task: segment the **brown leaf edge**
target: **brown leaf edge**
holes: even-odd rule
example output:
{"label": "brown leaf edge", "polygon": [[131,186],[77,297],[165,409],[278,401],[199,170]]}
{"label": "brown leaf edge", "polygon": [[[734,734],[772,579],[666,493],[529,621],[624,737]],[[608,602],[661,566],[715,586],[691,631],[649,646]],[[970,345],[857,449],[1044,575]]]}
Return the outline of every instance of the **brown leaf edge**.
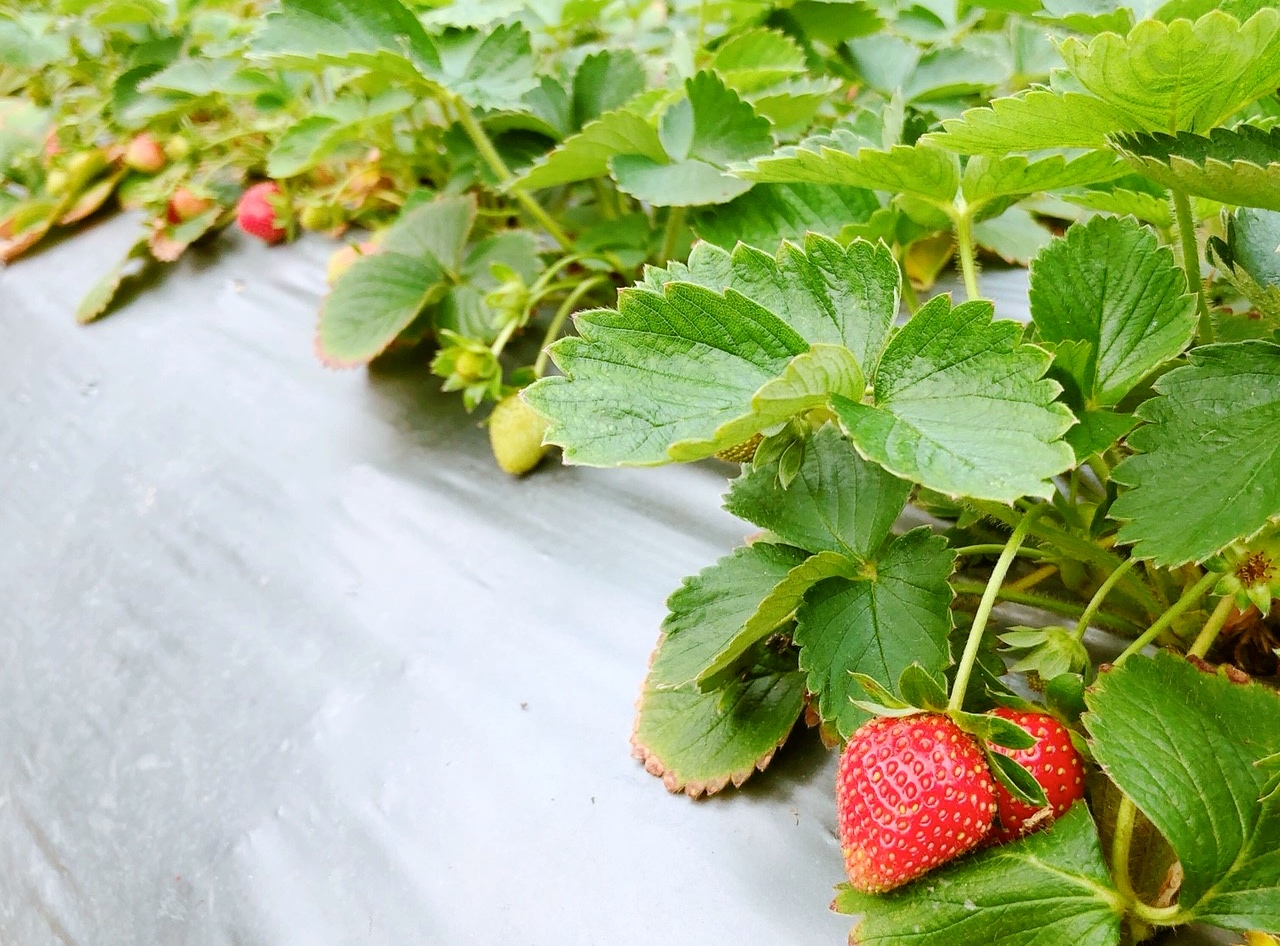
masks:
{"label": "brown leaf edge", "polygon": [[[730,785],[739,789],[754,773],[764,771],[771,762],[779,749],[788,741],[795,729],[794,723],[771,748],[751,766],[708,781],[687,780],[666,764],[658,754],[643,743],[638,734],[641,708],[652,672],[652,667],[660,647],[667,635],[662,632],[650,655],[648,669],[638,697],[634,704],[635,712],[630,739],[632,757],[642,763],[647,773],[661,779],[665,788],[673,794],[684,794],[694,799],[711,796],[720,792]],[[800,717],[808,724],[810,718],[808,712],[809,702],[806,695],[805,708]]]}

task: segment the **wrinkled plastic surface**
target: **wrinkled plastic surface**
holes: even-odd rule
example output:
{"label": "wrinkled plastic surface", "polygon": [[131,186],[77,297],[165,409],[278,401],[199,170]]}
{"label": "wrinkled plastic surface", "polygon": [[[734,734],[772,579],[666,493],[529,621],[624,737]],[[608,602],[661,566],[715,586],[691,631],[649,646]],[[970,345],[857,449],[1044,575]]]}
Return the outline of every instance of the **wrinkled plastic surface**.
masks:
{"label": "wrinkled plastic surface", "polygon": [[[851,921],[826,909],[843,867],[834,835],[833,758],[807,733],[779,754],[770,776],[701,803],[670,796],[628,756],[632,708],[670,591],[739,542],[747,528],[718,508],[727,468],[707,465],[615,472],[550,466],[518,482],[495,469],[483,431],[418,365],[333,373],[314,361],[311,342],[330,244],[318,239],[275,250],[233,238],[178,265],[165,280],[99,323],[78,328],[71,317],[79,297],[127,243],[134,223],[121,217],[0,272],[0,944],[4,946],[322,946],[326,944],[519,944],[533,946],[729,943],[742,946],[843,944]],[[988,284],[1009,299],[1022,299],[1023,276]]]}

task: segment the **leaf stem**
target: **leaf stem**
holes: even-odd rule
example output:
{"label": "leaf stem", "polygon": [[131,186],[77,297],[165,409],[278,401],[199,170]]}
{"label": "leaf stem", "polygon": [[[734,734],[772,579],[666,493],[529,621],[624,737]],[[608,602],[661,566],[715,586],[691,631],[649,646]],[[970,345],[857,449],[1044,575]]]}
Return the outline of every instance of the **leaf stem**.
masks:
{"label": "leaf stem", "polygon": [[[998,591],[998,600],[1035,608],[1077,620],[1083,611],[1082,607],[1072,602],[1034,593],[1020,592],[1004,587]],[[1099,611],[1092,619],[1097,625],[1119,633],[1129,635],[1135,634],[1142,628],[1123,617],[1106,612]],[[977,582],[952,581],[951,585],[956,594],[980,595],[986,586]]]}
{"label": "leaf stem", "polygon": [[902,275],[900,292],[902,301],[907,307],[909,314],[913,314],[919,309],[920,305],[917,294],[909,276],[904,271]]}
{"label": "leaf stem", "polygon": [[1130,877],[1130,853],[1136,817],[1136,804],[1127,796],[1123,796],[1117,812],[1113,833],[1110,855],[1112,879],[1118,891],[1127,902],[1135,904],[1139,902]]}
{"label": "leaf stem", "polygon": [[955,234],[957,242],[957,252],[962,272],[967,298],[972,301],[981,295],[977,276],[977,268],[972,228],[973,224],[971,213],[962,210],[954,219]]}
{"label": "leaf stem", "polygon": [[1208,344],[1214,341],[1214,326],[1207,304],[1204,291],[1204,281],[1201,275],[1199,254],[1196,237],[1195,223],[1189,197],[1184,191],[1174,188],[1171,192],[1178,234],[1183,258],[1182,263],[1189,286],[1194,289],[1198,316],[1197,343]]}
{"label": "leaf stem", "polygon": [[[978,544],[957,548],[953,551],[957,556],[966,557],[988,554],[999,554],[1005,549],[1006,545],[994,544]],[[1043,551],[1033,548],[1020,548],[1017,554],[1021,557],[1036,561],[1044,560],[1050,557]]]}
{"label": "leaf stem", "polygon": [[[497,151],[493,143],[467,104],[460,99],[454,98],[455,111],[460,124],[485,162],[499,179],[504,187],[515,178]],[[525,192],[517,190],[510,193],[513,197],[529,215],[537,222],[565,249],[573,249],[572,241],[560,226],[535,199]]]}
{"label": "leaf stem", "polygon": [[1017,591],[1027,591],[1034,587],[1058,572],[1058,566],[1052,563],[1044,565],[1021,578],[1009,584],[1008,588]]}
{"label": "leaf stem", "polygon": [[1208,572],[1192,586],[1144,632],[1129,645],[1113,662],[1115,666],[1119,666],[1132,655],[1140,651],[1168,627],[1174,621],[1199,601],[1220,578],[1215,572]]}
{"label": "leaf stem", "polygon": [[1189,656],[1203,658],[1212,646],[1230,614],[1234,605],[1234,596],[1229,594],[1221,598],[1211,614],[1208,620],[1188,651]]}
{"label": "leaf stem", "polygon": [[957,672],[948,706],[949,711],[961,710],[973,667],[976,661],[985,629],[1002,583],[1010,568],[1019,548],[1035,520],[1051,507],[1046,503],[1034,508],[1026,514],[1014,529],[1001,555],[993,569],[974,617],[964,651]]}
{"label": "leaf stem", "polygon": [[557,338],[564,323],[582,297],[596,286],[609,281],[607,277],[599,275],[583,281],[566,297],[548,326],[540,347],[539,354],[533,367],[535,377],[542,377],[549,354],[549,346]]}
{"label": "leaf stem", "polygon": [[1085,633],[1090,623],[1099,610],[1107,595],[1125,574],[1130,569],[1136,565],[1138,560],[1132,557],[1127,559],[1107,577],[1090,600],[1077,624],[1074,635],[1076,641],[1082,641]]}
{"label": "leaf stem", "polygon": [[663,239],[659,253],[658,265],[664,265],[675,257],[675,252],[684,223],[685,215],[685,208],[681,206],[674,206],[669,208],[665,226]]}

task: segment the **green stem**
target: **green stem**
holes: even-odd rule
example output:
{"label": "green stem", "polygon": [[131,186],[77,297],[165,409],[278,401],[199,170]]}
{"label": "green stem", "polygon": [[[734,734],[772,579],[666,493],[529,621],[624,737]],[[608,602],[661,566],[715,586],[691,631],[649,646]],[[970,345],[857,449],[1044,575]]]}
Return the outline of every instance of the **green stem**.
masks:
{"label": "green stem", "polygon": [[1214,342],[1214,329],[1204,293],[1204,281],[1201,274],[1195,224],[1189,197],[1183,190],[1172,189],[1172,201],[1182,253],[1182,264],[1189,284],[1195,292],[1198,317],[1197,341],[1202,345]]}
{"label": "green stem", "polygon": [[[455,110],[460,124],[482,158],[495,174],[504,187],[515,178],[497,151],[492,141],[465,102],[455,98]],[[518,189],[511,194],[525,211],[536,221],[565,249],[572,249],[572,241],[561,227],[533,197]]]}
{"label": "green stem", "polygon": [[1087,605],[1077,624],[1074,636],[1077,641],[1081,641],[1088,627],[1110,591],[1137,562],[1136,558],[1127,559],[1107,577]]}
{"label": "green stem", "polygon": [[1207,654],[1232,611],[1234,604],[1234,595],[1227,594],[1218,603],[1208,620],[1188,651],[1188,655],[1203,658]]}
{"label": "green stem", "polygon": [[1001,586],[1023,541],[1026,537],[1034,520],[1050,508],[1049,504],[1041,504],[1026,514],[1015,528],[991,573],[973,620],[964,652],[959,664],[948,707],[951,712],[961,710],[973,667],[977,659],[983,634]]}
{"label": "green stem", "polygon": [[685,207],[671,207],[668,212],[662,244],[659,253],[658,265],[664,265],[674,258],[677,245],[684,226],[685,212]]}
{"label": "green stem", "polygon": [[920,305],[916,292],[909,278],[904,271],[902,275],[901,286],[901,297],[907,308],[909,313],[913,314],[919,309]]}
{"label": "green stem", "polygon": [[1125,795],[1121,800],[1116,817],[1110,854],[1112,879],[1118,891],[1127,902],[1134,903],[1139,902],[1130,880],[1130,853],[1136,817],[1136,805]]}
{"label": "green stem", "polygon": [[972,229],[973,223],[971,215],[966,211],[962,211],[954,219],[955,234],[957,242],[957,253],[960,262],[967,298],[972,301],[980,296],[980,292],[977,275],[977,268]]}
{"label": "green stem", "polygon": [[[1007,545],[995,544],[977,544],[954,549],[955,555],[962,557],[968,557],[987,554],[996,554],[1001,553]],[[1051,557],[1040,550],[1032,548],[1020,548],[1017,554],[1021,557],[1036,561],[1042,561]]]}
{"label": "green stem", "polygon": [[1217,573],[1208,572],[1192,586],[1142,634],[1131,643],[1113,663],[1118,667],[1132,655],[1140,651],[1168,627],[1174,621],[1199,601],[1220,578]]}
{"label": "green stem", "polygon": [[[1075,603],[1043,595],[1026,592],[1018,592],[1003,586],[998,593],[998,600],[1035,608],[1077,620],[1083,612],[1083,608]],[[1126,635],[1134,635],[1142,628],[1121,616],[1099,611],[1093,619],[1097,626]],[[957,594],[976,595],[983,593],[985,586],[979,582],[951,581],[951,587]]]}
{"label": "green stem", "polygon": [[533,367],[535,377],[542,377],[549,354],[549,346],[558,336],[563,324],[581,298],[596,286],[609,281],[606,276],[595,276],[582,282],[568,295],[559,308],[548,327],[540,347],[540,351]]}

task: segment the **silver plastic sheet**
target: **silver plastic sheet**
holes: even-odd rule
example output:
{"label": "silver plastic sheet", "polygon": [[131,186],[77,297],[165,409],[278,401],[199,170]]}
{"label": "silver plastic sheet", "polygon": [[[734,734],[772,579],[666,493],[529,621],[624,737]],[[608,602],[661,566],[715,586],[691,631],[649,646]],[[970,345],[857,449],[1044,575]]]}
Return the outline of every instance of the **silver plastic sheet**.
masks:
{"label": "silver plastic sheet", "polygon": [[[323,944],[520,944],[528,946],[731,943],[741,946],[843,943],[851,921],[826,909],[843,868],[834,834],[833,755],[804,733],[744,789],[699,802],[670,796],[628,756],[632,709],[670,590],[737,544],[748,528],[718,508],[726,470],[705,464],[631,472],[549,467],[519,482],[496,470],[476,421],[417,364],[350,373],[324,370],[311,355],[328,241],[272,249],[231,238],[178,264],[166,279],[99,323],[78,328],[71,317],[78,298],[126,246],[136,222],[119,217],[0,272],[0,938],[0,946],[319,946]],[[988,281],[1008,317],[1025,308],[1023,275]]]}

